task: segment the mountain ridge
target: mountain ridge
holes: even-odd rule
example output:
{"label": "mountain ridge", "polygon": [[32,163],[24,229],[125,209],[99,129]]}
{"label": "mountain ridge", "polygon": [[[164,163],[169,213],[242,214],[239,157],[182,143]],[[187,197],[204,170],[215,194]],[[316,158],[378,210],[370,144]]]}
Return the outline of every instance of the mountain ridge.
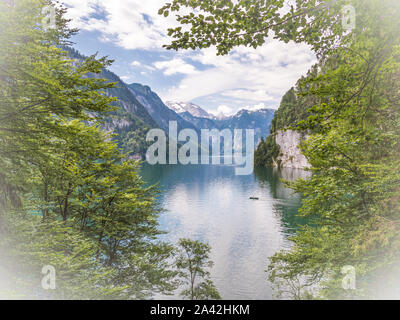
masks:
{"label": "mountain ridge", "polygon": [[186,112],[188,112],[192,115],[196,117],[203,118],[211,118],[213,117],[209,113],[199,106],[191,102],[182,102],[166,101],[165,104],[167,107],[174,111],[178,114]]}
{"label": "mountain ridge", "polygon": [[[106,95],[117,98],[113,105],[118,108],[103,117],[103,129],[115,133],[117,142],[119,147],[130,156],[136,158],[143,158],[149,145],[146,141],[146,136],[149,130],[160,127],[157,123],[151,116],[143,105],[138,101],[125,82],[117,75],[107,69],[103,69],[100,74],[87,74],[86,77],[97,78],[104,78],[109,82],[116,83],[115,87],[104,90]],[[62,49],[67,52],[70,58],[81,62],[88,58],[72,47],[63,46]]]}
{"label": "mountain ridge", "polygon": [[[168,134],[170,121],[177,121],[179,130],[186,129],[194,129],[199,135],[202,129],[216,130],[231,129],[255,129],[256,145],[264,137],[268,136],[274,112],[273,108],[253,111],[244,109],[240,110],[234,115],[220,119],[212,115],[196,104],[188,102],[165,102],[147,85],[136,83],[126,84],[119,76],[104,68],[100,74],[89,74],[88,77],[104,78],[110,82],[116,83],[115,87],[105,90],[106,95],[119,99],[113,104],[119,108],[104,117],[104,129],[113,132],[117,135],[116,139],[120,147],[131,156],[138,157],[139,155],[143,158],[149,145],[146,141],[146,135],[151,128],[161,128]],[[64,48],[72,59],[82,61],[87,58],[72,47]]]}
{"label": "mountain ridge", "polygon": [[[169,107],[181,112],[177,113],[179,116],[188,121],[200,129],[232,129],[230,130],[239,129],[255,129],[256,145],[260,142],[262,137],[264,138],[269,136],[272,123],[276,110],[271,108],[265,108],[257,110],[240,109],[236,114],[219,118],[212,115],[199,106],[191,102],[179,103],[170,101],[165,103]],[[209,117],[202,117],[197,115],[199,110],[205,111],[201,115],[207,114]],[[189,111],[195,110],[194,114]]]}
{"label": "mountain ridge", "polygon": [[170,109],[152,89],[148,85],[144,85],[139,83],[132,83],[127,85],[129,89],[135,97],[145,108],[150,115],[162,129],[168,132],[169,126],[169,121],[176,121],[178,124],[178,130],[189,128],[198,131],[198,128],[191,123],[180,116],[173,110]]}

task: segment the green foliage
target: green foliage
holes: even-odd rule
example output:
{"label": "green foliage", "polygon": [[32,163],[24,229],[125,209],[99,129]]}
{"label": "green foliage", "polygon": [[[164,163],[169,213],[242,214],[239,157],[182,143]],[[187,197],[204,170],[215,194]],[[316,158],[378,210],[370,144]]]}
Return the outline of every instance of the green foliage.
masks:
{"label": "green foliage", "polygon": [[[400,38],[399,34],[400,2],[396,0],[379,0],[327,1],[299,0],[288,10],[284,10],[284,0],[262,1],[232,1],[174,0],[160,9],[160,14],[178,13],[177,20],[182,26],[168,30],[174,39],[167,49],[217,47],[219,54],[226,54],[239,45],[258,47],[270,36],[286,42],[291,41],[308,43],[321,59],[318,68],[302,81],[301,93],[289,91],[283,102],[284,106],[277,115],[273,130],[279,130],[288,125],[296,125],[297,130],[306,131],[312,136],[301,146],[312,167],[312,178],[287,184],[294,190],[305,195],[300,214],[313,218],[313,223],[292,237],[293,248],[273,255],[269,268],[270,278],[286,296],[298,299],[314,297],[327,298],[354,298],[361,297],[376,298],[392,284],[398,287],[399,261],[400,162],[399,157],[400,120],[399,115]],[[346,265],[355,266],[357,278],[357,290],[346,290],[341,286],[343,277],[340,271]],[[351,32],[342,28],[342,8],[348,4],[353,5],[356,12],[356,26]],[[265,146],[261,145],[258,160],[267,162]],[[398,292],[392,292],[391,298],[398,297]],[[189,7],[188,13],[178,14]]]}
{"label": "green foliage", "polygon": [[[146,136],[149,130],[157,127],[157,123],[151,117],[145,108],[135,97],[126,84],[122,82],[118,76],[108,70],[103,68],[100,73],[90,73],[86,75],[91,78],[106,79],[107,83],[113,83],[112,87],[103,89],[106,96],[116,98],[111,104],[117,108],[103,116],[102,127],[104,130],[111,131],[116,134],[112,138],[117,142],[119,147],[131,157],[138,158],[144,158],[146,152],[151,143],[146,141]],[[87,58],[71,47],[66,46],[62,46],[62,49],[65,50],[70,58],[81,62],[87,59]]]}
{"label": "green foliage", "polygon": [[[256,1],[242,0],[238,1],[228,0],[173,0],[165,5],[158,11],[165,16],[176,13],[176,20],[182,25],[168,30],[168,34],[174,38],[171,44],[164,46],[169,50],[205,48],[216,46],[220,55],[226,54],[234,48],[241,45],[256,48],[264,44],[268,37],[274,37],[285,42],[294,41],[298,43],[302,42],[310,45],[314,51],[321,55],[325,53],[342,40],[349,37],[347,30],[343,29],[342,22],[342,8],[351,1],[345,0],[299,0],[293,1],[293,5],[289,7],[284,0]],[[382,1],[370,0],[354,0],[350,2],[356,8],[358,23],[353,33],[360,34],[364,31],[362,25],[369,21],[364,12],[374,12],[375,16],[370,18],[378,18],[377,11],[383,7],[388,8],[399,5],[396,0],[386,0]],[[389,17],[394,21],[395,15],[390,13]]]}
{"label": "green foliage", "polygon": [[291,129],[296,129],[297,124],[301,121],[307,119],[310,114],[309,109],[314,106],[317,102],[315,98],[308,94],[309,90],[304,86],[308,79],[313,79],[317,73],[316,71],[319,65],[315,65],[308,73],[306,77],[302,77],[297,83],[296,88],[291,88],[283,97],[280,106],[275,115],[272,125],[272,132],[275,133],[280,130]]}
{"label": "green foliage", "polygon": [[312,107],[320,102],[322,97],[318,97],[310,93],[310,89],[314,86],[312,80],[317,76],[324,73],[326,69],[334,63],[335,59],[330,58],[325,58],[315,65],[308,71],[307,75],[300,78],[297,82],[295,87],[290,89],[282,98],[280,105],[273,118],[270,135],[260,143],[255,153],[255,166],[264,167],[262,166],[270,167],[274,165],[280,166],[280,148],[276,141],[276,135],[278,131],[287,130],[299,130],[304,134],[305,132],[309,133],[316,128],[305,128],[302,131],[299,126],[304,120],[313,115],[312,111]]}
{"label": "green foliage", "polygon": [[[156,240],[159,233],[157,219],[161,210],[156,200],[157,190],[145,186],[138,173],[138,162],[129,160],[129,155],[121,153],[112,135],[102,129],[111,112],[116,112],[116,99],[106,94],[115,84],[99,76],[112,61],[94,56],[81,60],[74,60],[60,48],[75,31],[69,29],[63,16],[65,9],[57,9],[57,28],[47,30],[42,28],[43,6],[51,4],[47,1],[23,0],[12,6],[0,1],[1,46],[0,51],[0,187],[1,202],[0,215],[0,237],[1,268],[7,270],[9,286],[1,295],[26,298],[83,299],[120,299],[147,298],[158,292],[167,293],[175,290],[174,278],[176,274],[169,262],[174,247]],[[46,264],[55,267],[57,276],[57,290],[44,291],[40,286],[41,270]],[[132,125],[141,126],[139,120]]]}
{"label": "green foliage", "polygon": [[[128,113],[124,112],[123,117],[129,119],[130,124],[125,127],[117,127],[113,130],[116,135],[116,140],[120,148],[130,156],[141,158],[144,158],[147,150],[151,143],[146,141],[146,137],[151,127],[143,122],[133,117]],[[121,119],[122,115],[116,114],[116,119]]]}
{"label": "green foliage", "polygon": [[[317,215],[314,220],[316,227],[308,227],[292,239],[295,245],[290,251],[280,253],[272,257],[270,268],[271,280],[278,282],[282,280],[291,281],[296,278],[301,279],[304,287],[311,288],[318,284],[321,290],[315,294],[323,298],[381,298],[379,285],[384,292],[393,283],[397,284],[399,248],[399,165],[399,80],[400,70],[399,49],[400,41],[397,27],[365,18],[369,24],[365,26],[365,33],[356,37],[353,41],[332,51],[331,55],[336,61],[329,69],[308,81],[313,83],[309,94],[319,97],[320,102],[309,111],[313,114],[298,124],[299,129],[314,132],[301,148],[312,166],[313,177],[308,180],[300,180],[288,185],[305,196],[300,213],[305,216]],[[347,265],[355,266],[357,274],[357,290],[343,290],[341,268]],[[397,5],[390,8],[384,6],[378,10],[379,15],[391,17],[396,13],[399,22],[400,11]],[[397,297],[396,292],[390,292],[389,297]]]}
{"label": "green foliage", "polygon": [[217,289],[213,283],[209,278],[210,274],[207,269],[213,267],[213,263],[209,258],[209,254],[211,250],[210,245],[188,239],[180,239],[179,246],[180,251],[178,256],[176,265],[180,273],[181,277],[185,280],[184,283],[190,287],[183,291],[181,295],[192,300],[217,300],[221,299]]}
{"label": "green foliage", "polygon": [[276,144],[275,139],[275,135],[271,134],[265,140],[262,138],[260,143],[257,148],[255,152],[254,159],[254,167],[272,167],[280,154],[280,147]]}

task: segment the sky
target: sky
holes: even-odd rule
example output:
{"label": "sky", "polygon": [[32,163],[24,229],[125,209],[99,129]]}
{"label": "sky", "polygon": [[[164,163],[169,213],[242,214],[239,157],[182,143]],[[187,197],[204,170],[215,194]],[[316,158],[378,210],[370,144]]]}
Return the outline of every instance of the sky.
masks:
{"label": "sky", "polygon": [[307,45],[290,43],[286,44],[277,40],[270,40],[264,45],[256,49],[244,47],[238,47],[225,56],[216,56],[215,48],[196,50],[169,51],[162,47],[172,41],[167,35],[167,29],[177,25],[173,15],[166,17],[158,15],[158,11],[168,0],[63,0],[68,9],[67,17],[72,19],[71,26],[79,28],[81,32],[72,39],[77,50],[86,55],[90,55],[98,52],[99,56],[107,56],[115,61],[109,69],[118,75],[126,83],[139,83],[150,86],[164,101],[193,102],[209,112],[217,115],[222,112],[227,115],[231,115],[242,109],[256,110],[263,108],[278,109],[281,98],[316,61],[316,57]]}

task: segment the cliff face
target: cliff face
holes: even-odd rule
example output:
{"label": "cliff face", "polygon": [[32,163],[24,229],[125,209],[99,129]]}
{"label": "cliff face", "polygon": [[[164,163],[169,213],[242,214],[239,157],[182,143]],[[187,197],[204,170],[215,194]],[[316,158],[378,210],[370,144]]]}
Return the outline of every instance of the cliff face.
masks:
{"label": "cliff face", "polygon": [[[302,77],[298,82],[295,87],[291,88],[282,98],[280,105],[273,118],[271,128],[271,135],[260,143],[255,153],[255,166],[263,166],[270,167],[272,166],[284,168],[303,169],[310,167],[306,157],[301,152],[299,147],[303,139],[307,139],[306,135],[294,130],[290,130],[286,128],[297,127],[297,124],[307,119],[311,114],[308,110],[319,102],[308,96],[306,99],[303,93],[304,89],[301,83],[306,78]],[[307,77],[312,75],[315,69],[311,69]]]}
{"label": "cliff face", "polygon": [[280,166],[284,168],[304,169],[310,166],[307,159],[301,152],[299,146],[303,140],[307,138],[296,131],[290,130],[282,131],[284,130],[279,130],[276,134],[275,140],[277,145],[279,145],[280,149],[280,154],[276,162],[276,164],[280,162]]}

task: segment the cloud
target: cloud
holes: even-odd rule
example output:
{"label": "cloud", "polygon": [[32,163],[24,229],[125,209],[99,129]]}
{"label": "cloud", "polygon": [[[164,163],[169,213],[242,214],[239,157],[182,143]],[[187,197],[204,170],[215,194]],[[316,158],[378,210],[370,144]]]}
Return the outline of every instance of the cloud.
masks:
{"label": "cloud", "polygon": [[[286,44],[277,40],[271,40],[259,48],[238,47],[228,55],[222,56],[216,56],[216,48],[210,48],[194,51],[181,51],[173,56],[169,54],[163,57],[159,54],[164,50],[161,45],[168,44],[171,40],[167,35],[167,29],[178,24],[172,14],[168,18],[158,15],[158,9],[164,5],[165,0],[153,0],[149,1],[135,0],[63,0],[69,6],[68,17],[73,19],[73,26],[86,31],[96,31],[100,33],[100,41],[110,42],[124,50],[138,50],[145,56],[139,61],[146,61],[146,66],[143,62],[133,61],[132,67],[141,68],[141,72],[150,71],[146,76],[146,82],[152,86],[151,80],[158,86],[158,92],[164,100],[190,101],[199,100],[206,101],[204,107],[214,109],[221,105],[237,108],[244,105],[256,105],[263,102],[271,107],[277,107],[282,96],[317,60],[308,45],[291,43]],[[216,102],[211,102],[217,96]]]}
{"label": "cloud", "polygon": [[239,47],[230,54],[225,56],[216,56],[216,50],[212,48],[205,49],[189,56],[193,60],[208,67],[204,70],[195,74],[191,74],[181,80],[178,86],[171,87],[166,98],[170,100],[174,98],[185,101],[189,101],[201,97],[218,94],[222,96],[245,101],[273,102],[277,104],[281,97],[290,87],[294,86],[297,80],[316,62],[316,58],[308,46],[303,44],[285,43],[274,40],[256,49]]}
{"label": "cloud", "polygon": [[274,101],[274,97],[273,97],[266,92],[266,90],[256,90],[242,89],[239,89],[235,90],[229,90],[222,93],[223,96],[231,97],[241,99],[259,101]]}
{"label": "cloud", "polygon": [[235,115],[235,111],[230,107],[226,105],[221,105],[219,106],[218,106],[217,110],[214,110],[208,111],[215,116],[220,116],[221,114],[225,116]]}
{"label": "cloud", "polygon": [[137,67],[142,65],[141,64],[139,61],[134,61],[131,63],[131,66]]}
{"label": "cloud", "polygon": [[[173,14],[167,18],[163,16],[158,15],[158,10],[165,4],[165,0],[137,1],[139,0],[63,0],[69,9],[66,17],[73,19],[71,26],[88,31],[100,31],[103,35],[103,40],[112,42],[126,49],[142,49],[163,50],[162,45],[169,43],[167,35],[167,29],[177,24]],[[96,15],[99,11],[103,13],[103,16]]]}
{"label": "cloud", "polygon": [[159,61],[154,63],[153,65],[154,65],[156,69],[163,70],[164,75],[171,76],[169,75],[180,74],[192,75],[198,73],[196,69],[193,65],[186,63],[183,59],[179,58],[175,58],[171,60]]}

